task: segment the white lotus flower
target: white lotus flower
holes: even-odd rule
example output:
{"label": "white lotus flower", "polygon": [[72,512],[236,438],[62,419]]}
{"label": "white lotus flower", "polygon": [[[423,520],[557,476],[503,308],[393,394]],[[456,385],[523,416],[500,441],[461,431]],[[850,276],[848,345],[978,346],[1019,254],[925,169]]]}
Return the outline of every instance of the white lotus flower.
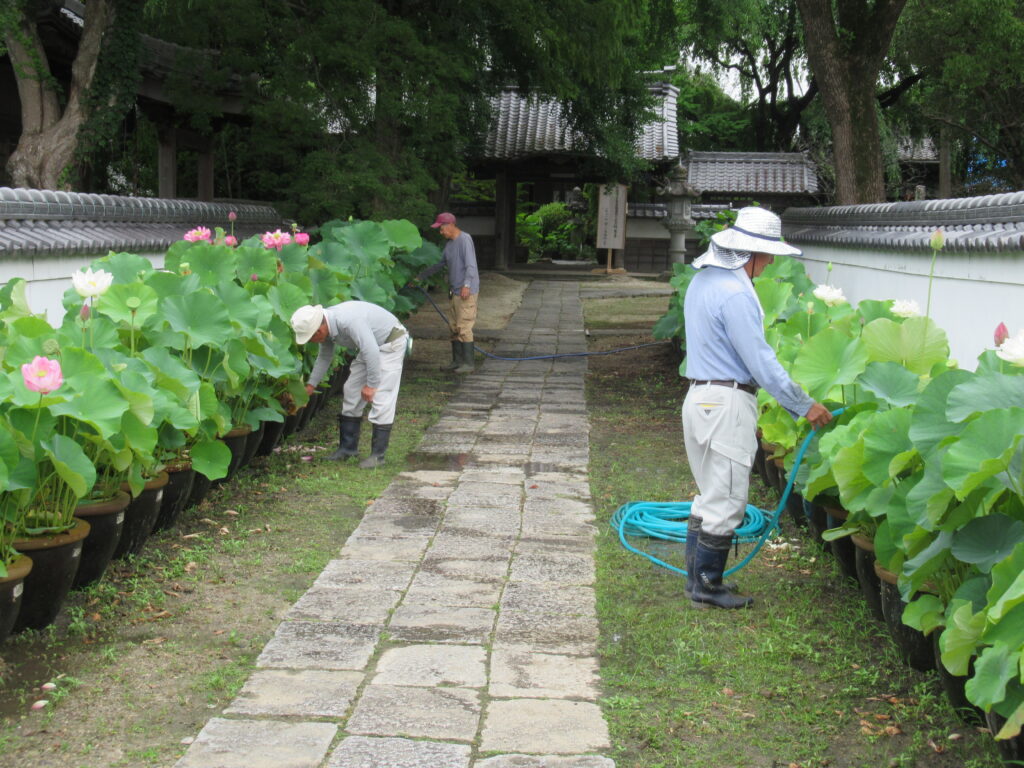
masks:
{"label": "white lotus flower", "polygon": [[819,285],[813,290],[813,295],[830,307],[833,307],[848,302],[841,289],[827,285]]}
{"label": "white lotus flower", "polygon": [[895,300],[891,310],[894,315],[905,318],[920,316],[921,312],[919,304],[914,300]]}
{"label": "white lotus flower", "polygon": [[1006,361],[1018,366],[1024,366],[1024,329],[1021,329],[1016,335],[1008,338],[996,349],[997,356]]}
{"label": "white lotus flower", "polygon": [[103,295],[111,286],[114,275],[103,270],[98,270],[94,272],[90,269],[73,273],[71,277],[76,292],[83,298],[89,298]]}

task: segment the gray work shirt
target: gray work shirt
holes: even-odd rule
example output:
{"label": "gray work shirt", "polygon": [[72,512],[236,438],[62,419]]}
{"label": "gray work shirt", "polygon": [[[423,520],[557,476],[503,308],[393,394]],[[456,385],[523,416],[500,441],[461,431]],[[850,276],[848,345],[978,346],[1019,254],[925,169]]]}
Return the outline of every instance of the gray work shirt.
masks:
{"label": "gray work shirt", "polygon": [[366,365],[367,387],[378,388],[381,378],[381,370],[379,348],[384,344],[395,329],[404,327],[393,314],[379,306],[368,302],[352,300],[341,303],[324,309],[328,325],[328,337],[321,343],[308,383],[316,387],[323,378],[334,356],[336,347],[340,346],[352,351],[356,350]]}
{"label": "gray work shirt", "polygon": [[471,236],[465,232],[461,232],[458,236],[448,241],[443,250],[443,257],[441,261],[424,270],[418,275],[418,279],[424,279],[434,274],[443,267],[447,268],[449,285],[452,292],[458,293],[463,286],[467,286],[471,294],[479,294],[479,277],[474,243]]}

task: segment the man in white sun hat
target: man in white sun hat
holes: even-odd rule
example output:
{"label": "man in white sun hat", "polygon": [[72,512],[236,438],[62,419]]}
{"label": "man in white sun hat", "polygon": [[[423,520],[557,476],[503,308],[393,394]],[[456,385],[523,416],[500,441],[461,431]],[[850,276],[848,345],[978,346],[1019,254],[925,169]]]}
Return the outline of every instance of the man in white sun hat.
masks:
{"label": "man in white sun hat", "polygon": [[358,465],[363,468],[374,468],[383,464],[394,419],[404,359],[411,340],[406,329],[396,317],[382,307],[364,301],[346,301],[325,309],[322,305],[306,305],[296,310],[290,319],[298,344],[319,343],[318,354],[306,386],[307,392],[311,393],[324,377],[338,345],[356,353],[343,389],[343,403],[339,418],[339,448],[329,456],[329,460],[343,460],[357,455],[362,414],[369,403],[370,407],[369,419],[373,429],[370,455]]}
{"label": "man in white sun hat", "polygon": [[687,593],[695,603],[725,608],[743,608],[752,605],[754,599],[733,594],[734,586],[723,584],[722,577],[735,529],[741,524],[747,502],[750,471],[756,450],[757,389],[763,386],[795,419],[804,416],[817,428],[826,425],[832,418],[829,410],[809,397],[787,374],[764,338],[763,312],[751,282],[779,255],[798,255],[800,251],[782,241],[780,218],[764,208],[747,207],[739,209],[735,225],[712,236],[709,249],[692,263],[700,271],[689,284],[685,297],[686,374],[690,382],[682,410],[685,449],[698,491],[691,508],[686,545]]}

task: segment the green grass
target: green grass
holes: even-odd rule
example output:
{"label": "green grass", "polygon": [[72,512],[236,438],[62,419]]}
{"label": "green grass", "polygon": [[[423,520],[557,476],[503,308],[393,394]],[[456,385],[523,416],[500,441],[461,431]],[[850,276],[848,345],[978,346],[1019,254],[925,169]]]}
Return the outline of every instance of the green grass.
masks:
{"label": "green grass", "polygon": [[591,329],[619,329],[632,328],[648,331],[668,310],[669,296],[643,296],[641,297],[631,297],[591,299],[584,302],[585,325]]}
{"label": "green grass", "polygon": [[[916,672],[902,665],[884,627],[872,619],[856,586],[842,579],[832,558],[784,517],[784,546],[765,550],[737,576],[743,592],[755,596],[755,608],[745,611],[699,610],[686,601],[681,578],[624,549],[607,523],[617,508],[628,501],[688,501],[695,491],[683,451],[680,412],[682,394],[674,360],[663,350],[654,350],[590,359],[587,396],[591,425],[591,488],[598,517],[597,592],[601,637],[602,704],[610,729],[614,758],[619,768],[759,768],[771,766],[807,768],[882,768],[896,766],[992,768],[1001,764],[991,737],[961,723],[949,707],[935,675]],[[777,498],[755,479],[752,503],[774,510]],[[621,346],[630,339],[604,337],[600,348]],[[682,551],[677,547],[670,562],[682,568]]]}

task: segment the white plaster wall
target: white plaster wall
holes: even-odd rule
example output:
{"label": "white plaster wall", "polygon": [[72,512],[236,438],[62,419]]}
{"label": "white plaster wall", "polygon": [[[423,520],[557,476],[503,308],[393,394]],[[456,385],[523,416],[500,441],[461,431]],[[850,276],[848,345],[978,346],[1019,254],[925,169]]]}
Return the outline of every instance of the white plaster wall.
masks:
{"label": "white plaster wall", "polygon": [[[964,369],[975,369],[978,354],[993,347],[993,331],[1000,322],[1004,322],[1012,335],[1024,327],[1024,253],[969,253],[947,251],[937,254],[931,290],[931,316],[949,337],[951,357]],[[817,283],[829,282],[842,290],[848,299],[855,303],[865,299],[915,299],[924,313],[927,303],[931,252],[871,251],[804,244],[802,258],[810,277]],[[830,261],[833,267],[830,277],[826,267]]]}
{"label": "white plaster wall", "polygon": [[[52,326],[57,327],[62,323],[65,312],[62,303],[63,294],[72,285],[71,275],[78,270],[86,268],[101,255],[50,256],[19,256],[6,258],[0,262],[0,284],[5,284],[13,278],[22,277],[28,282],[26,293],[29,305],[35,314],[43,314]],[[156,254],[142,254],[158,269],[163,267],[164,253]]]}

